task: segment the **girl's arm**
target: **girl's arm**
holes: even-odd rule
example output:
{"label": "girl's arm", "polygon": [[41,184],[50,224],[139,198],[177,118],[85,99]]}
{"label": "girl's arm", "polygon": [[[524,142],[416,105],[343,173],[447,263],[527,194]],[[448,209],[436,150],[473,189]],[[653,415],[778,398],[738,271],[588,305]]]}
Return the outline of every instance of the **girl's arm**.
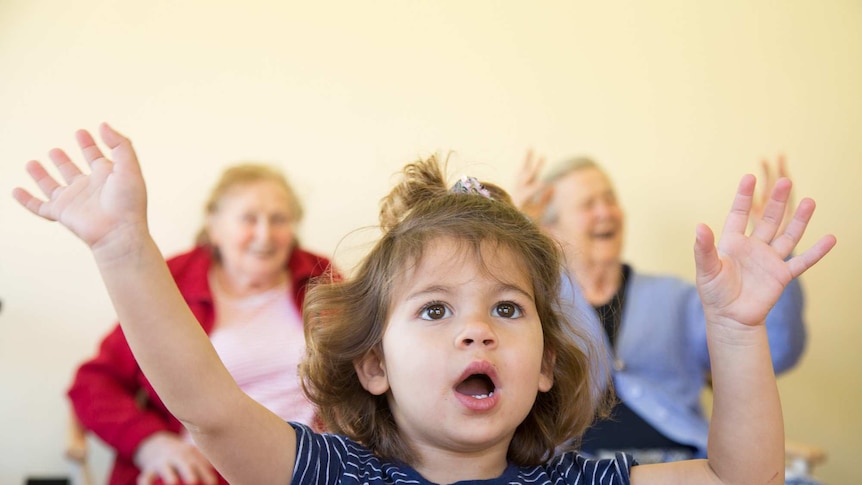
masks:
{"label": "girl's arm", "polygon": [[787,227],[778,233],[790,192],[790,180],[782,179],[776,183],[762,216],[749,236],[745,234],[751,208],[755,182],[754,177],[747,174],[741,181],[717,248],[712,231],[704,225],[698,226],[695,246],[696,278],[706,317],[714,396],[708,448],[708,460],[635,467],[632,471],[632,481],[640,485],[656,483],[784,484],[784,430],[780,401],[770,356],[765,324],[766,316],[790,281],[800,275],[827,254],[836,243],[834,236],[825,236],[806,251],[786,261],[803,235],[815,207],[812,199],[803,199]]}
{"label": "girl's arm", "polygon": [[29,162],[26,169],[48,199],[44,202],[19,187],[13,194],[17,201],[33,213],[47,219],[60,222],[90,247],[132,350],[142,369],[168,408],[190,431],[198,445],[220,472],[232,483],[289,483],[295,456],[295,433],[289,425],[244,394],[224,367],[205,334],[184,302],[148,229],[146,218],[146,189],[141,171],[130,141],[103,123],[100,127],[101,138],[111,150],[113,161],[104,156],[88,132],[81,130],[75,135],[81,150],[90,167],[90,174],[84,174],[61,149],[53,149],[49,155],[65,183],[59,183],[36,161]]}

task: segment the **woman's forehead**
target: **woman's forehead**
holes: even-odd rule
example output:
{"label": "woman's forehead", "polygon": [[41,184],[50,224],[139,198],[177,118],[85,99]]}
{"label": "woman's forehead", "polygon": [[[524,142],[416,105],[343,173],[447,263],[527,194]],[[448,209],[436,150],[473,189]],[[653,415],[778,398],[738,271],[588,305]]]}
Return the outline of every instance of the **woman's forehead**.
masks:
{"label": "woman's forehead", "polygon": [[287,190],[280,184],[274,181],[268,180],[259,180],[252,182],[240,183],[233,185],[224,191],[218,201],[218,206],[258,204],[266,201],[270,205],[277,205],[289,208],[290,204],[290,199]]}

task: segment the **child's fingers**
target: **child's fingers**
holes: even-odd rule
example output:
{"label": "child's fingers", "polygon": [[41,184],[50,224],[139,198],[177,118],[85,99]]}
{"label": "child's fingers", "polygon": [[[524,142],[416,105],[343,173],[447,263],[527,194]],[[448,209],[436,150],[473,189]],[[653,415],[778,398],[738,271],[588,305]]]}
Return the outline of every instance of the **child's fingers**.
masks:
{"label": "child's fingers", "polygon": [[769,198],[764,208],[763,213],[760,219],[757,223],[752,233],[752,237],[767,243],[771,243],[783,221],[791,188],[791,183],[787,178],[783,178],[776,181]]}
{"label": "child's fingers", "polygon": [[715,245],[715,237],[711,229],[704,224],[699,224],[696,228],[696,240],[694,250],[697,273],[699,281],[710,281],[721,269],[721,263]]}
{"label": "child's fingers", "polygon": [[76,137],[78,144],[85,159],[90,165],[99,160],[105,158],[103,154],[96,144],[94,139],[88,131],[83,129],[76,132]]}
{"label": "child's fingers", "polygon": [[825,235],[813,246],[801,254],[791,259],[788,263],[791,273],[794,278],[799,276],[815,264],[829,252],[835,245],[837,241],[834,235]]}
{"label": "child's fingers", "polygon": [[14,188],[12,194],[16,201],[25,208],[34,214],[49,220],[54,220],[51,218],[42,214],[41,210],[44,202],[30,194],[27,190],[20,188]]}
{"label": "child's fingers", "polygon": [[60,186],[58,182],[50,175],[41,163],[35,160],[32,160],[26,164],[26,170],[31,177],[36,183],[39,188],[46,197],[50,198]]}
{"label": "child's fingers", "polygon": [[802,237],[812,216],[815,209],[815,203],[811,198],[806,198],[801,201],[789,223],[782,234],[773,241],[771,245],[782,258],[789,256]]}
{"label": "child's fingers", "polygon": [[107,123],[103,122],[99,127],[101,137],[107,146],[113,150],[124,144],[130,145],[129,139],[122,135]]}
{"label": "child's fingers", "polygon": [[49,151],[49,157],[57,168],[66,183],[70,183],[73,179],[82,174],[81,170],[77,167],[63,150],[56,148]]}
{"label": "child's fingers", "polygon": [[140,167],[134,149],[130,140],[103,121],[99,128],[102,141],[111,149],[112,161],[108,161],[117,164],[116,169],[122,171],[130,169],[135,172],[140,172]]}
{"label": "child's fingers", "polygon": [[725,222],[723,233],[738,233],[743,234],[747,227],[749,220],[749,214],[752,207],[755,179],[753,175],[747,174],[741,179],[730,211]]}

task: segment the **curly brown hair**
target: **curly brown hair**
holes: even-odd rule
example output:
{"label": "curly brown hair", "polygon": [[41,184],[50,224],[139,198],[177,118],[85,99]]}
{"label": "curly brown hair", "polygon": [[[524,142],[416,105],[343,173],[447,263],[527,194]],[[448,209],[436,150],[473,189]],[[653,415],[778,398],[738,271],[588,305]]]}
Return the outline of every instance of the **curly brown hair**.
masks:
{"label": "curly brown hair", "polygon": [[560,248],[531,221],[514,207],[505,191],[493,184],[483,184],[492,197],[459,194],[449,191],[441,162],[434,156],[407,165],[402,172],[402,180],[381,202],[380,220],[384,235],[361,263],[355,276],[345,281],[314,286],[305,297],[304,310],[307,355],[300,369],[304,389],[310,400],[316,404],[327,430],[345,435],[365,445],[380,457],[397,460],[412,466],[419,464],[416,452],[401,436],[385,396],[374,396],[363,388],[353,365],[371,351],[382,352],[382,341],[394,286],[405,267],[418,261],[429,241],[442,237],[451,238],[464,244],[481,258],[481,245],[488,242],[512,252],[519,260],[530,279],[543,332],[544,366],[553,367],[553,387],[547,392],[539,392],[529,414],[517,429],[509,446],[508,459],[519,465],[537,465],[549,459],[558,447],[577,438],[593,420],[598,410],[608,408],[602,390],[606,384],[597,382],[595,367],[590,360],[597,357],[598,347],[569,321],[561,310],[559,294],[563,268]]}

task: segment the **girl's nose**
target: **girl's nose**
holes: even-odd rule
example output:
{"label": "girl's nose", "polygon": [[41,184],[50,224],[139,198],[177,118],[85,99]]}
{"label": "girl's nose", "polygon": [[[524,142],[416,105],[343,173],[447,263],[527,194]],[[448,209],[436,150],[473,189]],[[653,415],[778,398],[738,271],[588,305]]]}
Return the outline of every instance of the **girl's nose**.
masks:
{"label": "girl's nose", "polygon": [[491,317],[470,317],[461,329],[457,338],[457,345],[462,348],[468,348],[477,346],[488,347],[495,347],[497,344],[497,338],[492,325],[488,319]]}

